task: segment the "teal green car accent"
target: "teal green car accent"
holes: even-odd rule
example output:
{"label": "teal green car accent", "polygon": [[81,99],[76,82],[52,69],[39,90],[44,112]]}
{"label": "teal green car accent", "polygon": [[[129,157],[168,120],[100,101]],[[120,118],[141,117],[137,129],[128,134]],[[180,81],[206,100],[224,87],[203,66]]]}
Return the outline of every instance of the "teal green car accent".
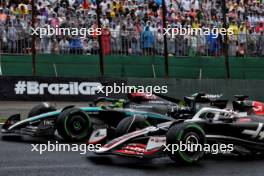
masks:
{"label": "teal green car accent", "polygon": [[161,119],[169,120],[173,120],[173,119],[167,116],[166,116],[159,114],[149,112],[137,111],[133,112],[135,111],[130,112],[132,111],[127,111],[129,112],[124,112],[128,115],[126,116],[132,116],[136,114],[137,114],[145,116],[152,118]]}
{"label": "teal green car accent", "polygon": [[98,111],[100,111],[104,110],[100,107],[84,107],[79,109],[82,109],[80,110],[87,111],[96,111],[94,112]]}
{"label": "teal green car accent", "polygon": [[29,119],[30,121],[34,121],[40,119],[52,116],[59,115],[61,111],[62,110],[58,110],[58,111],[51,112],[39,115],[35,117]]}
{"label": "teal green car accent", "polygon": [[[31,120],[29,121],[34,121],[40,119],[52,116],[59,115],[61,112],[61,110],[59,110],[57,111],[51,112],[43,114],[40,115],[29,119]],[[104,109],[97,107],[83,107],[85,108],[80,108],[81,110],[86,111],[93,112],[93,111],[97,112],[95,111],[100,111]]]}

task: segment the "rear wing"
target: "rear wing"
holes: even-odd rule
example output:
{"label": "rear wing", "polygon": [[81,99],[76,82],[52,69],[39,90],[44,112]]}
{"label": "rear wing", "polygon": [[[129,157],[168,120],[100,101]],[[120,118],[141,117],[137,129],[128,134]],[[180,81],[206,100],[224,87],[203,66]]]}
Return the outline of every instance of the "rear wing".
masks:
{"label": "rear wing", "polygon": [[245,95],[236,95],[234,96],[236,100],[232,102],[233,107],[234,111],[243,112],[247,112],[247,113],[251,112],[254,107],[254,106],[253,102],[255,101],[250,101],[249,98],[249,96]]}
{"label": "rear wing", "polygon": [[234,96],[237,100],[238,101],[242,101],[250,99],[249,98],[249,96],[245,95],[236,95]]}
{"label": "rear wing", "polygon": [[184,98],[184,100],[188,106],[192,108],[195,113],[197,110],[197,104],[209,104],[210,106],[222,109],[226,108],[228,101],[229,100],[219,99],[222,98],[223,94],[212,94],[200,93],[196,93],[192,95]]}

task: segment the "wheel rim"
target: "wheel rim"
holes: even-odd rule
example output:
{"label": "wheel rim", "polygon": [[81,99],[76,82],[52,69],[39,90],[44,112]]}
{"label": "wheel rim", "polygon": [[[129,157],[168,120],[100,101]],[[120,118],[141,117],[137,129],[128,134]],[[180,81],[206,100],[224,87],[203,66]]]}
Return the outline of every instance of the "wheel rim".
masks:
{"label": "wheel rim", "polygon": [[199,144],[199,139],[194,135],[189,135],[191,136],[187,136],[186,141],[185,145],[186,144]]}
{"label": "wheel rim", "polygon": [[[199,148],[197,150],[191,151],[187,149],[186,151],[179,151],[180,155],[184,158],[183,159],[189,162],[192,162],[197,160],[202,156],[203,152],[204,151],[200,151]],[[184,137],[183,135],[183,140],[182,138],[183,143],[187,145],[190,144],[198,145],[201,144],[203,148],[203,145],[202,145],[200,136],[198,134],[194,133],[190,132],[192,133],[187,133]]]}
{"label": "wheel rim", "polygon": [[68,116],[65,122],[65,127],[68,134],[70,136],[73,138],[77,138],[79,139],[84,137],[87,136],[90,124],[89,118],[86,115],[84,118],[84,116],[80,114],[75,114],[77,115],[73,115],[70,117]]}
{"label": "wheel rim", "polygon": [[80,130],[81,128],[81,123],[79,121],[75,121],[73,125],[75,130]]}

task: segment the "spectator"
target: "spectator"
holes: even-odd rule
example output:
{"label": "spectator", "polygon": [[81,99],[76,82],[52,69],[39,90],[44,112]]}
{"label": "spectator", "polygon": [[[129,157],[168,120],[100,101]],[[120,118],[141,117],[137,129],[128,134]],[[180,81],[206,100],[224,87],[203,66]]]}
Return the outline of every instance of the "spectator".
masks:
{"label": "spectator", "polygon": [[7,50],[7,36],[5,27],[1,27],[0,30],[0,52],[3,52]]}
{"label": "spectator", "polygon": [[12,24],[11,22],[9,25],[11,27],[8,27],[7,35],[8,51],[12,53],[16,52],[17,47],[17,43],[18,35],[17,30]]}
{"label": "spectator", "polygon": [[59,45],[60,49],[60,53],[63,54],[68,54],[70,49],[69,48],[69,42],[65,37],[60,41]]}
{"label": "spectator", "polygon": [[254,32],[254,28],[252,27],[249,31],[249,35],[247,35],[247,52],[248,50],[247,54],[250,56],[254,56],[256,53],[256,33]]}
{"label": "spectator", "polygon": [[105,55],[109,55],[111,52],[111,45],[110,47],[111,41],[111,34],[107,25],[106,27],[104,27],[102,31],[102,35],[101,39],[103,44],[102,49],[103,54]]}
{"label": "spectator", "polygon": [[98,40],[94,39],[92,39],[89,43],[90,46],[92,46],[91,51],[92,54],[99,54],[99,45]]}
{"label": "spectator", "polygon": [[133,33],[132,37],[131,46],[131,54],[135,55],[139,55],[141,54],[140,49],[140,34],[136,29]]}
{"label": "spectator", "polygon": [[205,35],[202,34],[197,36],[197,41],[198,55],[206,55],[206,51],[205,53],[206,47],[206,39]]}
{"label": "spectator", "polygon": [[[101,15],[100,20],[103,26],[110,26],[110,34],[111,52],[114,54],[141,54],[143,49],[141,38],[139,43],[137,38],[145,32],[146,25],[153,36],[152,50],[151,54],[163,54],[164,44],[163,38],[160,34],[159,28],[163,28],[163,21],[162,0],[102,0],[100,4],[101,10]],[[70,28],[79,28],[83,27],[88,28],[97,28],[96,4],[96,0],[35,0],[37,17],[36,27],[43,27],[47,25]],[[259,46],[257,41],[253,42],[253,39],[260,39],[256,36],[247,36],[250,35],[260,35],[263,28],[264,14],[264,10],[263,2],[250,0],[246,1],[227,0],[227,21],[229,28],[233,30],[235,34],[234,38],[228,36],[230,47],[230,54],[235,54],[238,46],[243,43],[245,50],[254,55],[259,53]],[[165,0],[167,9],[167,26],[176,27],[187,27],[191,26],[195,28],[215,27],[219,28],[223,27],[223,16],[221,8],[221,2],[218,0]],[[0,2],[0,28],[12,24],[15,29],[7,30],[5,35],[11,35],[15,31],[17,37],[15,43],[9,41],[9,48],[16,48],[11,51],[20,53],[25,51],[31,46],[29,32],[29,27],[31,24],[31,6],[28,0],[24,1],[14,1],[4,0]],[[215,41],[205,36],[194,36],[188,37],[177,36],[174,38],[167,34],[168,52],[172,55],[180,56],[188,55],[187,50],[192,49],[202,55],[207,55],[207,49],[215,54],[220,51],[219,38]],[[87,40],[82,40],[78,37],[70,39],[69,45],[74,46],[79,45],[79,49],[72,47],[71,51],[78,53],[87,53],[82,50],[89,50],[97,47],[87,47],[83,46],[92,42],[96,46],[97,35],[92,36],[88,36]],[[40,52],[45,53],[49,53],[53,52],[54,42],[62,41],[60,36],[54,36],[57,40],[52,40],[47,35],[42,39],[38,40]],[[210,45],[212,42],[218,46],[213,52]],[[192,39],[197,41],[195,46],[190,42]],[[245,44],[248,39],[251,42]],[[59,53],[65,53],[64,49]],[[59,43],[59,49],[62,49]]]}
{"label": "spectator", "polygon": [[246,42],[246,37],[247,33],[246,35],[246,30],[242,25],[239,30],[238,37],[238,43],[241,44],[245,44]]}
{"label": "spectator", "polygon": [[152,51],[154,44],[154,37],[152,33],[150,31],[149,26],[146,26],[145,30],[142,34],[141,37],[141,41],[144,55],[149,55],[153,52]]}
{"label": "spectator", "polygon": [[264,32],[264,28],[263,21],[260,21],[256,27],[256,33],[258,34],[262,32],[263,30]]}
{"label": "spectator", "polygon": [[164,53],[164,37],[162,31],[162,30],[163,29],[159,28],[156,34],[155,39],[156,37],[156,43],[155,41],[156,45],[156,46],[155,48],[158,55],[163,55]]}
{"label": "spectator", "polygon": [[121,53],[124,54],[128,55],[128,51],[130,47],[130,43],[131,45],[129,38],[129,31],[127,31],[126,26],[123,26],[120,32],[121,38],[121,43],[122,49]]}
{"label": "spectator", "polygon": [[245,55],[245,50],[244,43],[240,43],[237,48],[237,52],[236,56],[239,57],[244,57]]}
{"label": "spectator", "polygon": [[0,7],[0,22],[2,25],[6,22],[7,16],[3,11],[2,7],[1,9]]}
{"label": "spectator", "polygon": [[54,38],[56,37],[52,38],[51,43],[52,41],[52,53],[55,54],[59,54],[59,44],[56,38]]}
{"label": "spectator", "polygon": [[209,49],[209,55],[213,56],[217,56],[217,55],[219,51],[218,39],[216,35],[212,33],[210,33],[210,34],[207,38],[207,42]]}
{"label": "spectator", "polygon": [[193,34],[194,35],[189,36],[189,45],[190,51],[188,52],[190,52],[189,56],[196,56],[197,55],[198,47],[198,43],[197,45],[198,40],[197,42],[198,38],[197,40],[197,35]]}
{"label": "spectator", "polygon": [[258,56],[264,56],[264,30],[262,30],[261,29],[260,34],[257,39],[257,52]]}
{"label": "spectator", "polygon": [[121,51],[120,42],[120,26],[115,24],[113,24],[111,29],[110,30],[111,35],[111,39],[112,53],[115,54],[119,53],[120,49]]}
{"label": "spectator", "polygon": [[82,54],[83,52],[83,45],[80,38],[78,37],[74,37],[76,38],[72,38],[70,41],[70,54]]}

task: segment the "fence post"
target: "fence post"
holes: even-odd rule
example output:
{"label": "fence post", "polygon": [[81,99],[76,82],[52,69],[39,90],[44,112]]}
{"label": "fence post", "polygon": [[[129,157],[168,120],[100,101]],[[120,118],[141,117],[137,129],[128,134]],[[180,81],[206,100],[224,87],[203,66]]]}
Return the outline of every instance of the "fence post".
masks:
{"label": "fence post", "polygon": [[4,75],[2,73],[2,46],[0,41],[0,76]]}
{"label": "fence post", "polygon": [[[36,37],[34,33],[32,36],[32,44],[31,48],[32,52],[32,75],[35,76],[36,76],[36,49],[35,45]],[[35,0],[31,0],[32,16],[32,27],[34,30],[35,26]]]}
{"label": "fence post", "polygon": [[[167,39],[167,37],[168,36],[164,35],[164,53],[165,65],[164,63],[165,67],[165,78],[169,78],[169,70],[168,55]],[[167,22],[166,18],[167,12],[166,8],[166,4],[165,0],[162,0],[163,21],[163,28],[166,29],[167,27],[166,20]]]}
{"label": "fence post", "polygon": [[[227,75],[227,79],[230,79],[231,75],[230,77],[230,68],[229,61],[228,46],[228,38],[227,33],[224,37],[224,52],[225,60],[225,64]],[[222,5],[223,21],[223,26],[226,30],[228,28],[226,18],[226,12],[227,10],[226,5],[226,1],[224,0],[222,0]]]}
{"label": "fence post", "polygon": [[[104,75],[104,58],[102,50],[102,42],[101,38],[102,39],[101,35],[98,36],[99,44],[99,48],[100,64],[100,73],[103,78]],[[96,11],[97,17],[98,28],[99,28],[103,27],[101,25],[100,17],[101,11],[100,4],[101,0],[96,0],[97,7]]]}

